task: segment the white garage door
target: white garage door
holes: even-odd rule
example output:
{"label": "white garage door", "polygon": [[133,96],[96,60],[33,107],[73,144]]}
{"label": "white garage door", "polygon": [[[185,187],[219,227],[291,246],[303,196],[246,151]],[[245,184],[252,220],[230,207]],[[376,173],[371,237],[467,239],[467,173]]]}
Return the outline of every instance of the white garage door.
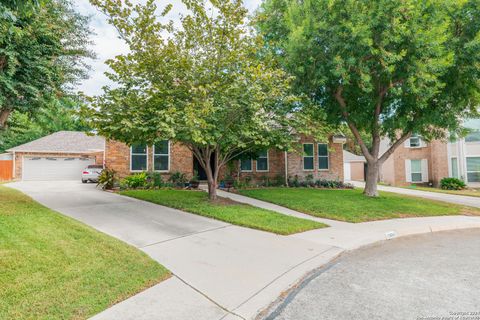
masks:
{"label": "white garage door", "polygon": [[87,166],[94,163],[94,159],[80,158],[50,157],[23,157],[23,170],[22,174],[23,180],[36,180],[40,181],[45,180],[45,181],[52,180],[80,180],[82,172]]}
{"label": "white garage door", "polygon": [[344,163],[344,180],[347,181],[351,180],[351,167],[350,163]]}

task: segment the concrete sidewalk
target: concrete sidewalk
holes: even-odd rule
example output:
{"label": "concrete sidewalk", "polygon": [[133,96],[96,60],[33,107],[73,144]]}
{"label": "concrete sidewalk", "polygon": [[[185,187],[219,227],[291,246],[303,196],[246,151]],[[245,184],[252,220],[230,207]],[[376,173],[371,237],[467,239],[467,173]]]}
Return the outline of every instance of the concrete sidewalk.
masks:
{"label": "concrete sidewalk", "polygon": [[225,197],[243,203],[297,217],[322,222],[332,227],[328,228],[313,230],[288,236],[291,238],[297,238],[323,244],[329,245],[346,250],[351,250],[379,241],[386,240],[402,236],[440,231],[480,227],[480,217],[466,216],[450,216],[428,217],[393,219],[359,223],[351,223],[319,218],[267,202],[237,194],[218,190],[218,196]]}
{"label": "concrete sidewalk", "polygon": [[240,227],[146,202],[97,190],[94,185],[83,185],[78,182],[19,182],[6,185],[20,190],[47,206],[135,246],[172,271],[173,277],[102,312],[92,319],[180,319],[210,320],[229,319],[253,319],[284,292],[298,283],[306,274],[330,261],[345,251],[378,241],[411,234],[466,228],[480,227],[480,217],[458,216],[400,219],[354,224],[316,218],[288,209],[238,195],[219,193],[232,199],[290,215],[328,223],[331,227],[288,236],[281,236],[270,233]]}
{"label": "concrete sidewalk", "polygon": [[[459,195],[450,194],[411,189],[396,187],[378,185],[378,190],[383,191],[401,194],[412,196],[420,197],[433,200],[442,201],[456,204],[480,208],[480,197],[463,196]],[[364,182],[352,181],[348,181],[356,187],[360,188],[364,188],[365,184]]]}

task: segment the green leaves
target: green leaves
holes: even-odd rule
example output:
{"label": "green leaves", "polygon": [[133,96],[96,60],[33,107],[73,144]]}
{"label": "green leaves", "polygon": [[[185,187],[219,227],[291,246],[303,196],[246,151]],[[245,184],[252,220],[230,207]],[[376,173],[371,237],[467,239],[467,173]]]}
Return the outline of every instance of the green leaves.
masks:
{"label": "green leaves", "polygon": [[[109,64],[113,71],[109,78],[116,82],[116,88],[106,88],[102,96],[95,98],[92,107],[85,112],[101,134],[130,144],[139,141],[150,143],[165,139],[170,139],[184,143],[194,149],[202,148],[218,152],[223,162],[248,149],[280,145],[287,146],[291,139],[289,121],[286,115],[292,111],[295,99],[290,92],[291,77],[277,67],[271,55],[263,55],[263,43],[259,37],[255,36],[247,22],[247,11],[239,1],[215,1],[187,0],[182,2],[188,9],[180,19],[180,26],[160,21],[171,8],[157,9],[152,0],[143,5],[122,4],[118,1],[98,1],[93,2],[110,17],[110,21],[120,32],[129,45],[131,53],[114,58]],[[156,17],[160,10],[162,17]]]}
{"label": "green leaves", "polygon": [[[399,133],[418,132],[429,138],[443,138],[447,130],[455,131],[459,128],[461,118],[466,116],[479,105],[480,37],[480,9],[476,0],[456,1],[451,0],[433,1],[400,1],[380,0],[365,1],[343,0],[313,0],[300,2],[292,0],[266,0],[257,15],[258,27],[267,43],[287,70],[296,76],[295,86],[298,91],[312,98],[320,112],[326,111],[332,123],[348,122],[355,125],[357,130],[389,136],[393,140],[397,139]],[[343,111],[336,96],[339,90],[346,105]]]}
{"label": "green leaves", "polygon": [[0,4],[0,60],[0,129],[3,128],[8,117],[1,117],[15,110],[23,112],[33,112],[41,108],[51,100],[63,95],[68,91],[70,85],[85,77],[87,69],[81,58],[94,56],[87,49],[89,30],[87,26],[88,20],[74,11],[71,4],[65,0],[52,0],[48,1],[11,1]]}

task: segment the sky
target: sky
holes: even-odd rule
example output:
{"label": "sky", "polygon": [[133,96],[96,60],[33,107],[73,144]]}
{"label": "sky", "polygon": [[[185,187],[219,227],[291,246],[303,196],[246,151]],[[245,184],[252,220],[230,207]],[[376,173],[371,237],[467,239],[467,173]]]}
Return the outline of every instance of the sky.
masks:
{"label": "sky", "polygon": [[[104,74],[109,68],[104,62],[109,59],[128,51],[128,49],[124,42],[118,38],[118,35],[114,27],[108,24],[106,17],[86,0],[76,0],[74,3],[79,12],[83,14],[91,17],[90,26],[94,33],[91,37],[93,44],[91,48],[97,55],[97,59],[87,61],[91,67],[90,76],[87,80],[85,80],[78,86],[78,90],[90,96],[98,95],[102,93],[102,87],[111,84],[109,80]],[[181,0],[173,0],[167,1],[157,0],[160,8],[169,3],[173,3],[173,9],[169,16],[173,20],[177,19],[178,12],[182,10]],[[259,5],[262,0],[244,0],[246,6],[252,13]]]}

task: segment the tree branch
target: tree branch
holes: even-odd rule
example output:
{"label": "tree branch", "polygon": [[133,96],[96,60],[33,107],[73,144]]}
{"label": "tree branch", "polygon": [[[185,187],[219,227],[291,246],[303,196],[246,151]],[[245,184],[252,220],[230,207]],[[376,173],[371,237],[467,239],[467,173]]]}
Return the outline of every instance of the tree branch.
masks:
{"label": "tree branch", "polygon": [[337,89],[335,93],[335,98],[339,104],[343,116],[347,122],[347,124],[351,130],[356,139],[359,144],[362,151],[362,152],[367,160],[368,161],[372,161],[374,160],[361,136],[359,131],[353,122],[350,118],[346,108],[346,103],[342,95],[343,90],[343,86],[340,85]]}
{"label": "tree branch", "polygon": [[412,133],[413,132],[408,132],[404,134],[389,148],[379,159],[379,162],[382,163],[388,159],[388,158],[397,148],[399,146],[403,143],[409,138],[411,137]]}

